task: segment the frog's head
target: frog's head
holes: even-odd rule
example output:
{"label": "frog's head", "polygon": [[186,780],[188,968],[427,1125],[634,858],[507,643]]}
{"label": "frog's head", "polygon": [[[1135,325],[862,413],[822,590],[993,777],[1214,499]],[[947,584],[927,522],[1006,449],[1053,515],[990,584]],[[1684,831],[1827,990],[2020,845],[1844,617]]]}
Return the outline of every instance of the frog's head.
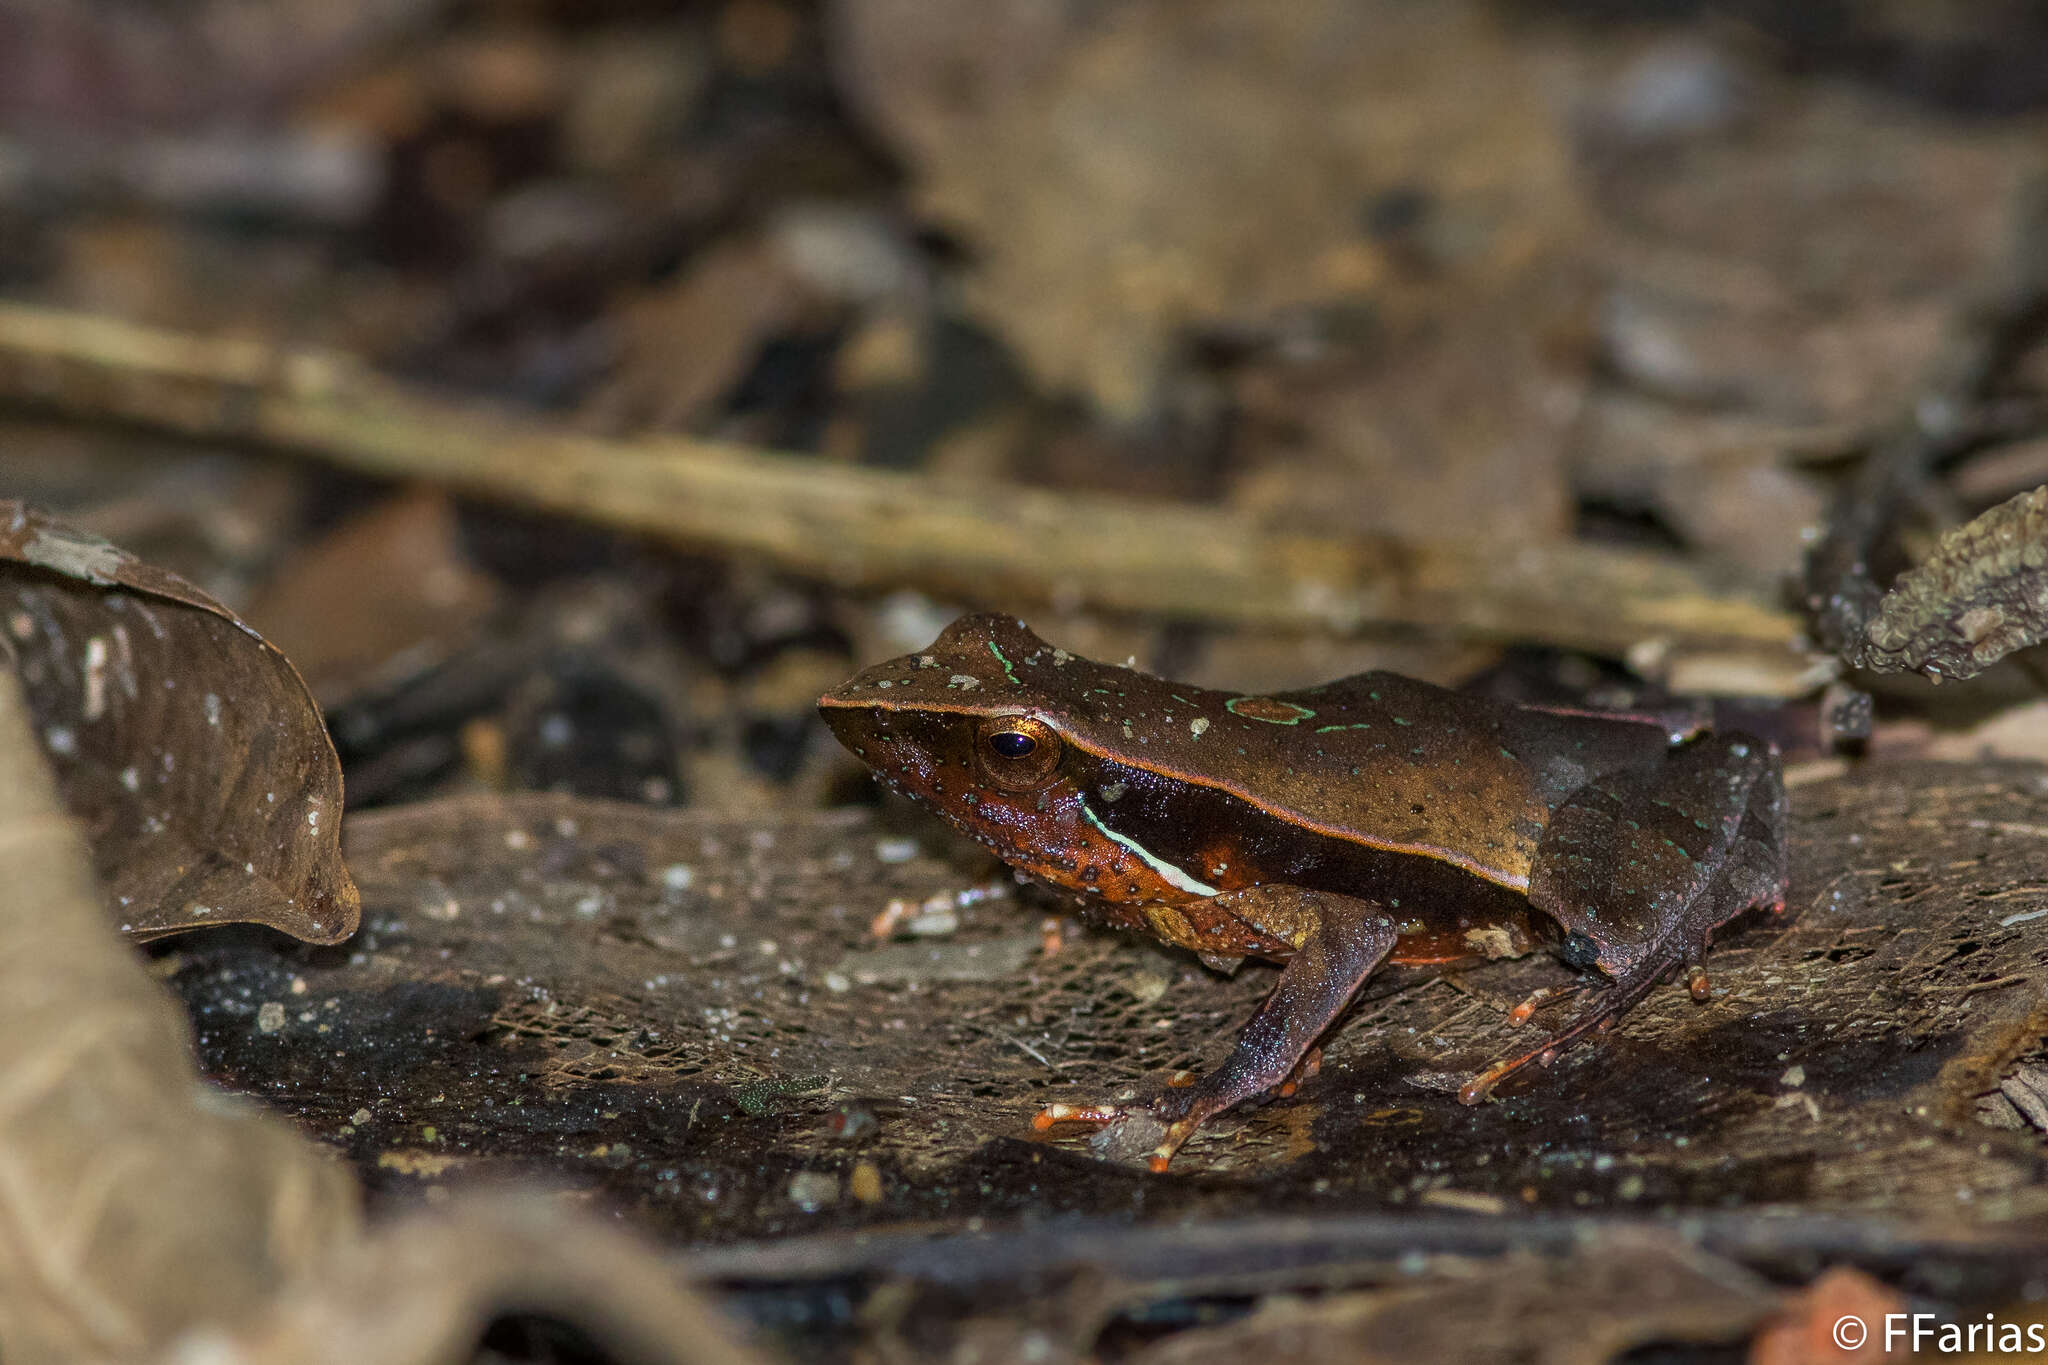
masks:
{"label": "frog's head", "polygon": [[1085,741],[1114,690],[1102,684],[1132,675],[1054,649],[1014,618],[982,613],[963,617],[947,628],[929,648],[867,669],[819,698],[820,713],[838,738],[890,786],[929,807],[996,852],[1006,863],[1042,880],[1085,894],[1109,895],[1113,881],[1119,898],[1146,899],[1155,888],[1156,876],[1127,874],[1133,857],[1090,819],[1084,793],[1099,785],[1106,759]]}

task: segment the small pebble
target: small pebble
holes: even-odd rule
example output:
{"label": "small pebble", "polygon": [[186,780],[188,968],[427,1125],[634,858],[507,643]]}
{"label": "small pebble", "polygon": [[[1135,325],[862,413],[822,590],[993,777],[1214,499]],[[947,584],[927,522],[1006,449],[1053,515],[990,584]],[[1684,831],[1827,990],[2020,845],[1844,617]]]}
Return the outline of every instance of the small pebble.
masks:
{"label": "small pebble", "polygon": [[837,1202],[840,1194],[840,1181],[837,1173],[818,1171],[803,1171],[792,1176],[788,1188],[789,1199],[805,1212],[816,1212]]}
{"label": "small pebble", "polygon": [[903,838],[890,838],[877,841],[875,848],[876,859],[885,864],[898,864],[907,862],[919,855],[919,844],[915,839]]}

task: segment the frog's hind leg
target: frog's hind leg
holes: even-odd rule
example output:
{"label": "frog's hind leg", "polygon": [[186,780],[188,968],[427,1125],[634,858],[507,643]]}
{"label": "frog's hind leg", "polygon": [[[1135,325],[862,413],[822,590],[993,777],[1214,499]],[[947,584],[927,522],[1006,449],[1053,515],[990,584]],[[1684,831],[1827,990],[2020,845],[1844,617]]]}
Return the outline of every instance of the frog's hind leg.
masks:
{"label": "frog's hind leg", "polygon": [[1547,825],[1531,871],[1530,903],[1554,918],[1565,933],[1560,955],[1574,968],[1600,967],[1615,983],[1588,1003],[1569,1024],[1526,1053],[1495,1063],[1460,1089],[1460,1100],[1476,1104],[1502,1079],[1532,1062],[1546,1063],[1566,1046],[1612,1023],[1670,972],[1684,967],[1694,999],[1706,1000],[1708,984],[1702,961],[1714,930],[1752,906],[1782,907],[1786,891],[1786,800],[1774,758],[1764,743],[1740,734],[1705,736],[1673,749],[1665,760],[1601,777],[1580,789],[1558,808]]}
{"label": "frog's hind leg", "polygon": [[[1150,1107],[1153,1115],[1166,1123],[1165,1135],[1149,1157],[1151,1169],[1164,1172],[1177,1149],[1209,1118],[1245,1100],[1286,1089],[1315,1070],[1307,1059],[1318,1039],[1342,1013],[1361,984],[1386,957],[1399,937],[1395,921],[1375,902],[1288,886],[1269,886],[1216,896],[1214,904],[1262,933],[1295,945],[1273,990],[1245,1024],[1226,1062],[1191,1086],[1166,1091]],[[1121,1107],[1049,1105],[1033,1121],[1041,1129],[1066,1121],[1111,1122],[1126,1115]]]}
{"label": "frog's hind leg", "polygon": [[1591,1003],[1574,1020],[1525,1053],[1501,1059],[1466,1081],[1457,1094],[1462,1104],[1480,1104],[1501,1080],[1533,1063],[1548,1065],[1561,1050],[1591,1033],[1603,1031],[1653,988],[1669,969],[1669,964],[1659,961],[1616,979],[1613,985],[1599,992]]}

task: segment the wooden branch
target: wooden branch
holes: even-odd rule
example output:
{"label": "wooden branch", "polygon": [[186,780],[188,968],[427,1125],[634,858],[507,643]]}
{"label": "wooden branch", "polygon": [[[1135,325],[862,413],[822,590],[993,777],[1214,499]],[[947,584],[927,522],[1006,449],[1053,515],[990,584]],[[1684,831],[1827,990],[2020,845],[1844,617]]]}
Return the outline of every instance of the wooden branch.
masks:
{"label": "wooden branch", "polygon": [[349,357],[140,327],[95,316],[0,304],[0,399],[91,420],[116,420],[211,440],[244,442],[312,455],[365,474],[438,482],[476,494],[584,518],[695,549],[758,555],[784,568],[861,590],[908,586],[993,607],[1051,604],[1272,627],[1350,632],[1369,626],[1413,627],[1472,637],[1531,641],[1621,655],[1713,654],[1757,691],[1798,691],[1805,668],[1795,620],[1743,587],[1719,584],[1672,557],[1573,543],[1517,546],[1276,532],[1224,510],[1003,485],[961,485],[710,441],[671,437],[612,441],[397,384]]}

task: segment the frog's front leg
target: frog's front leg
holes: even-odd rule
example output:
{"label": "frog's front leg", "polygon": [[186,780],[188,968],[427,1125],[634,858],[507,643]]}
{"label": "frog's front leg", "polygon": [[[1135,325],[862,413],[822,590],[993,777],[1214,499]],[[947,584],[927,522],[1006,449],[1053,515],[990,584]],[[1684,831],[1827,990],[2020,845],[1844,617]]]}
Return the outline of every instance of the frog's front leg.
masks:
{"label": "frog's front leg", "polygon": [[[1264,936],[1294,945],[1273,991],[1243,1027],[1226,1062],[1191,1086],[1167,1091],[1148,1107],[1168,1128],[1148,1160],[1152,1171],[1165,1171],[1174,1153],[1205,1120],[1243,1101],[1283,1088],[1296,1074],[1316,1042],[1343,1011],[1363,981],[1385,959],[1399,935],[1395,922],[1376,902],[1289,886],[1267,886],[1226,893],[1202,903],[1223,911]],[[1062,1121],[1113,1122],[1132,1112],[1121,1105],[1079,1106],[1052,1104],[1038,1113],[1033,1124],[1042,1130]]]}
{"label": "frog's front leg", "polygon": [[1529,901],[1555,919],[1565,933],[1561,956],[1575,968],[1597,967],[1614,979],[1572,1021],[1526,1054],[1502,1060],[1470,1080],[1459,1092],[1464,1103],[1477,1103],[1503,1078],[1533,1061],[1548,1063],[1561,1048],[1609,1024],[1674,968],[1686,967],[1694,999],[1708,998],[1703,958],[1713,931],[1753,905],[1782,909],[1787,887],[1785,794],[1776,759],[1765,743],[1741,734],[1706,735],[1669,751],[1662,761],[1605,775],[1572,794],[1553,814],[1540,841],[1531,873]]}

